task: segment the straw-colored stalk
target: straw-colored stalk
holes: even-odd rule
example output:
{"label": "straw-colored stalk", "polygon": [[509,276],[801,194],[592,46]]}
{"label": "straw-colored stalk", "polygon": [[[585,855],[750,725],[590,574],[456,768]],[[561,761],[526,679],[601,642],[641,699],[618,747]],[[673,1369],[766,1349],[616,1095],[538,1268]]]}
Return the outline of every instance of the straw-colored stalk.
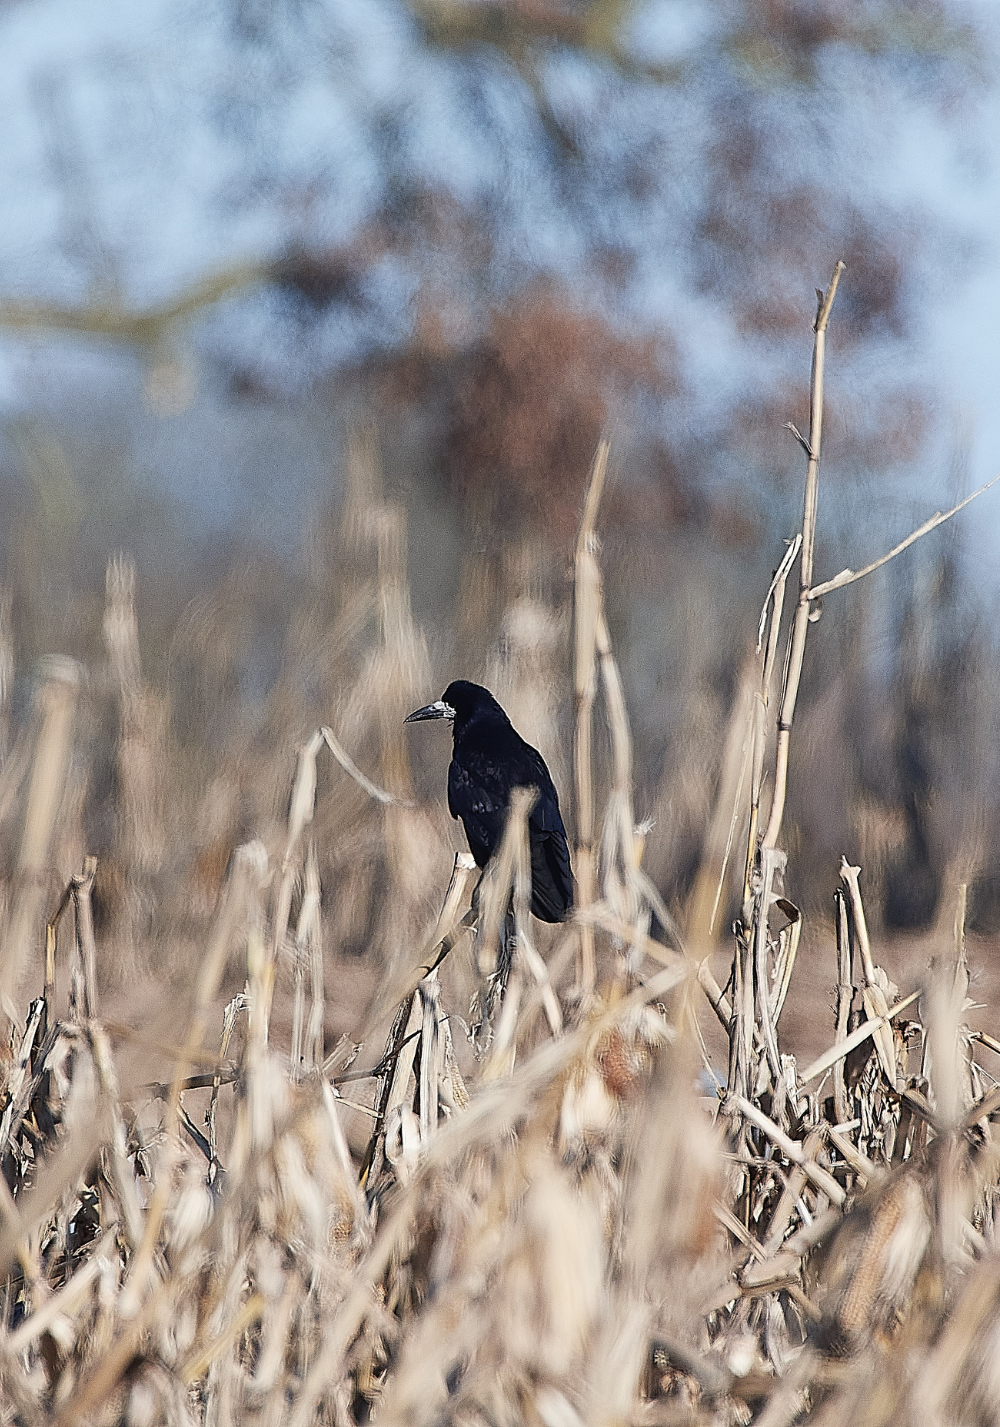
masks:
{"label": "straw-colored stalk", "polygon": [[826,332],[839,281],[846,266],[838,260],[825,295],[820,293],[815,323],[810,396],[810,425],[808,442],[796,433],[807,455],[807,467],[803,516],[800,573],[800,590],[791,634],[784,686],[778,717],[774,792],[770,814],[762,845],[767,848],[775,847],[782,823],[786,796],[789,742],[803,663],[807,631],[813,608],[812,583],[818,497],[818,483],[822,436]]}
{"label": "straw-colored stalk", "polygon": [[[362,1418],[393,1427],[454,1423],[750,1422],[787,1427],[810,1413],[828,1427],[862,1421],[992,1421],[995,1414],[1000,1091],[972,1057],[973,1046],[998,1054],[1000,1040],[964,1026],[968,977],[963,917],[956,912],[953,956],[924,986],[897,1000],[870,944],[857,869],[844,862],[838,906],[837,1015],[832,1047],[801,1072],[782,1048],[779,1018],[795,972],[801,913],[775,892],[784,854],[752,848],[731,1001],[702,963],[697,973],[738,1057],[722,1105],[699,1093],[688,1009],[695,971],[659,893],[640,868],[631,815],[631,747],[625,701],[604,618],[594,527],[606,452],[599,452],[577,553],[577,770],[578,833],[592,855],[578,907],[544,962],[532,940],[527,790],[519,793],[475,908],[463,914],[475,865],[459,855],[440,913],[406,943],[364,1016],[324,1061],[321,916],[333,889],[320,885],[315,760],[323,743],[372,795],[387,800],[324,729],[300,753],[273,893],[265,914],[268,857],[259,842],[236,850],[198,971],[185,1043],[147,1042],[175,1060],[174,1076],[122,1100],[111,1042],[123,1029],[100,1024],[93,964],[101,951],[86,916],[92,864],[71,880],[46,934],[43,993],[30,1005],[0,1111],[0,1409],[28,1424],[108,1421],[347,1427]],[[491,1045],[465,1082],[455,1062],[450,977],[437,973],[476,925],[486,963],[509,961],[506,989],[495,979]],[[750,802],[760,801],[763,743],[782,614],[777,576],[752,734]],[[53,1018],[59,934],[72,902],[79,978],[70,1021]],[[598,865],[592,706],[603,693],[613,758]],[[269,1015],[279,951],[294,955],[291,1046],[273,1047]],[[246,955],[247,987],[226,1006],[218,1051],[205,1049],[224,971],[235,948]],[[386,684],[392,622],[404,609],[387,581],[381,641],[354,710]],[[577,979],[592,986],[567,1027],[557,992],[586,933]],[[339,1117],[346,1111],[373,1121],[360,1182]],[[61,804],[52,793],[28,799],[36,853]],[[391,1021],[384,1055],[349,1067],[363,1040]],[[861,981],[867,1020],[849,1029],[853,977]],[[628,959],[599,987],[595,969],[626,947]],[[340,1092],[367,1077],[377,1084],[372,1104]],[[203,1133],[187,1093],[212,1093]],[[390,857],[390,899],[413,872]],[[908,1044],[923,1041],[921,1075],[908,1074]],[[677,950],[649,935],[652,910]],[[229,1058],[244,1011],[249,1022],[241,1053]],[[223,1088],[233,1085],[232,1114],[217,1114]],[[295,883],[302,900],[290,939]],[[47,726],[40,699],[36,745]]]}
{"label": "straw-colored stalk", "polygon": [[121,553],[108,560],[103,635],[119,706],[119,728],[117,763],[120,792],[117,834],[120,854],[131,881],[130,936],[137,935],[141,917],[147,912],[151,894],[146,882],[161,866],[164,853],[160,783],[164,757],[164,710],[158,698],[143,684],[138,629],[135,608],[135,565]]}
{"label": "straw-colored stalk", "polygon": [[13,629],[11,620],[12,598],[11,591],[0,587],[0,764],[5,764],[10,751],[11,739],[10,716],[10,699],[15,673]]}
{"label": "straw-colored stalk", "polygon": [[72,730],[80,677],[77,665],[70,659],[51,657],[42,666],[42,679],[35,696],[39,724],[32,767],[24,829],[19,853],[12,904],[4,934],[3,959],[0,968],[0,1007],[5,1008],[13,1003],[31,949],[40,927],[46,889],[49,850],[66,781],[72,746]]}
{"label": "straw-colored stalk", "polygon": [[[602,582],[597,557],[596,521],[607,470],[609,444],[603,440],[598,446],[593,464],[576,548],[574,598],[574,683],[576,710],[574,744],[574,763],[576,802],[576,828],[575,869],[578,906],[585,908],[595,899],[595,867],[592,738],[593,706],[597,690],[597,653],[598,631],[602,613]],[[585,925],[580,930],[580,963],[578,969],[578,983],[581,994],[586,997],[593,993],[596,974],[593,936]]]}

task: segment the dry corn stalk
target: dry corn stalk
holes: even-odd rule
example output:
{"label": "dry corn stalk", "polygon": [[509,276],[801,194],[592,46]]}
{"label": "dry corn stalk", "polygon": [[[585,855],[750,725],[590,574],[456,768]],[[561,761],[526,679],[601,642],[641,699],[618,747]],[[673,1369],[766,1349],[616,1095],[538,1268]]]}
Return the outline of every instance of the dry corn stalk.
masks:
{"label": "dry corn stalk", "polygon": [[[56,1017],[57,917],[41,971],[41,937],[26,940],[41,987],[13,1044],[0,1122],[0,1415],[22,1422],[298,1423],[418,1423],[737,1422],[988,1421],[995,1417],[999,1093],[973,1052],[995,1054],[1000,1040],[964,1028],[967,969],[960,925],[950,961],[923,987],[896,1001],[870,948],[855,868],[838,903],[837,1011],[829,1051],[801,1073],[782,1047],[780,1012],[794,980],[801,915],[775,888],[783,857],[775,846],[756,857],[763,740],[781,616],[778,580],[754,724],[747,893],[731,998],[701,965],[696,976],[737,1047],[721,1124],[698,1090],[689,1011],[693,964],[650,934],[651,913],[680,948],[669,912],[641,869],[632,822],[629,724],[602,608],[594,526],[607,448],[598,457],[577,553],[577,816],[584,871],[578,915],[543,960],[526,909],[524,807],[514,809],[506,852],[480,897],[480,936],[499,945],[513,882],[511,965],[489,1059],[459,1072],[448,972],[478,916],[462,913],[474,868],[459,858],[437,921],[409,935],[355,1039],[391,1021],[387,1050],[370,1072],[375,1102],[359,1100],[365,1071],[345,1067],[355,1036],[323,1061],[324,1005],[322,909],[344,890],[321,885],[321,828],[315,817],[315,759],[324,740],[348,771],[358,771],[326,729],[305,745],[271,887],[262,843],[237,848],[198,972],[189,1029],[169,1083],[123,1100],[111,1028],[101,1025],[93,970],[103,950],[86,919],[89,868],[70,882],[60,910],[75,909],[79,973],[73,1019]],[[381,664],[369,671],[368,694],[409,639],[396,528],[369,491],[350,517],[380,549]],[[611,803],[601,819],[594,803],[593,703],[602,691],[612,740]],[[269,1012],[280,949],[293,957],[291,1045],[275,1048]],[[217,1051],[210,1045],[222,978],[237,949],[246,962],[247,988],[228,1001]],[[375,1116],[363,1167],[353,1160],[341,1116]],[[33,846],[49,837],[58,797],[33,795]],[[399,822],[386,897],[412,875]],[[581,937],[583,1001],[559,996]],[[857,975],[867,1019],[849,1024]],[[232,1049],[244,1011],[249,1023],[241,1051]],[[403,777],[384,743],[382,766]]]}

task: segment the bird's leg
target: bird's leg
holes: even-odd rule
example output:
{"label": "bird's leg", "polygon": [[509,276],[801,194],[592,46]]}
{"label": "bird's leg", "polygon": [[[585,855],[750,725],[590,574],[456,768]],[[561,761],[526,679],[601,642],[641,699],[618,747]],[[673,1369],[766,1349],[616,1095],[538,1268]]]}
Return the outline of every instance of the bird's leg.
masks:
{"label": "bird's leg", "polygon": [[517,929],[512,900],[505,913],[494,980],[498,989],[498,1004],[502,1001],[513,965],[517,943]]}
{"label": "bird's leg", "polygon": [[517,942],[517,931],[512,901],[505,912],[497,955],[496,967],[489,979],[486,1003],[486,1018],[491,1022],[503,1002],[514,960]]}
{"label": "bird's leg", "polygon": [[503,1002],[514,961],[517,942],[517,931],[512,900],[505,913],[498,944],[494,968],[480,967],[481,973],[485,975],[486,985],[482,998],[478,991],[473,1000],[470,1037],[478,1054],[483,1055],[492,1043],[494,1019]]}

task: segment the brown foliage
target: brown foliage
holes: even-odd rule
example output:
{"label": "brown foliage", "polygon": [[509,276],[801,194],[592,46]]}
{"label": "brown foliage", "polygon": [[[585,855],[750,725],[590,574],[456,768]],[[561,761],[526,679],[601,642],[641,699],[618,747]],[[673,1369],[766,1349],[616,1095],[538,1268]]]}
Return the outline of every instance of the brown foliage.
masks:
{"label": "brown foliage", "polygon": [[494,313],[487,333],[467,361],[456,391],[454,413],[446,443],[446,467],[452,487],[472,511],[508,524],[544,513],[549,534],[565,541],[578,520],[584,473],[600,432],[621,401],[640,392],[662,398],[672,387],[671,353],[651,340],[630,340],[618,334],[601,318],[574,308],[555,288],[539,285],[522,294],[510,307]]}

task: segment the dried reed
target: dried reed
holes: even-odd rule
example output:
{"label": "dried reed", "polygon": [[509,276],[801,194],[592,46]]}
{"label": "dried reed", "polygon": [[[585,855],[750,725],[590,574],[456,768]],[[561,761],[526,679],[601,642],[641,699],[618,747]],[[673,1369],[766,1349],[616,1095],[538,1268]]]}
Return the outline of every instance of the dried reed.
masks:
{"label": "dried reed", "polygon": [[[994,1422],[1000,1413],[996,1381],[1000,1090],[976,1051],[1000,1052],[1000,1040],[965,1027],[968,979],[961,898],[952,948],[918,988],[902,998],[875,961],[857,868],[844,859],[836,902],[837,1000],[829,1050],[802,1071],[781,1046],[781,1015],[793,982],[803,915],[780,891],[784,792],[802,652],[818,594],[812,570],[822,414],[823,343],[841,264],[818,313],[804,518],[766,597],[758,659],[731,727],[693,922],[702,955],[737,829],[745,829],[744,894],[728,986],[687,953],[667,907],[641,866],[642,834],[633,827],[630,726],[604,611],[596,529],[609,452],[598,449],[576,551],[575,765],[578,909],[544,958],[530,923],[526,821],[533,793],[516,795],[502,846],[467,908],[475,867],[459,853],[438,915],[427,922],[417,872],[441,846],[413,797],[400,720],[425,661],[403,580],[399,513],[379,498],[371,444],[356,441],[345,531],[355,588],[338,637],[350,642],[365,612],[378,614],[378,637],[337,723],[301,741],[283,828],[234,848],[193,989],[182,1046],[146,1035],[147,1049],[172,1056],[170,1080],[122,1092],[113,1045],[121,1030],[100,1017],[90,858],[66,886],[41,938],[45,868],[69,758],[76,680],[56,669],[41,690],[17,889],[3,937],[5,1006],[29,973],[42,985],[10,1043],[0,1121],[0,1423],[333,1424],[720,1423]],[[379,809],[390,911],[373,935],[384,977],[352,1034],[325,1056],[325,1008],[340,989],[325,982],[324,926],[336,925],[343,891],[324,879],[324,838],[334,835],[362,862],[373,854],[341,806],[364,795]],[[133,835],[157,808],[154,785],[126,751],[126,728],[143,726],[130,566],[109,570],[107,640],[122,705],[122,781]],[[703,991],[730,1041],[727,1084],[717,1097],[700,1093],[695,999]],[[801,551],[800,585],[775,728],[769,727],[786,581]],[[218,1052],[206,1049],[234,954],[246,977],[224,1009]],[[776,731],[775,795],[761,836],[764,751]],[[272,1009],[283,976],[292,1002],[287,1045],[278,1045]],[[593,725],[601,699],[612,766],[596,778]],[[479,981],[469,1049],[457,1032],[470,975]],[[325,746],[351,778],[324,784],[316,761]],[[353,1154],[345,1116],[369,1123],[364,1150]],[[368,593],[360,548],[378,551],[378,577]],[[343,743],[380,770],[390,794],[360,770]],[[58,932],[72,915],[73,944],[64,969]],[[57,1013],[56,981],[68,972],[68,1011]],[[379,700],[383,717],[364,727],[363,701]],[[600,821],[594,788],[610,788]]]}

